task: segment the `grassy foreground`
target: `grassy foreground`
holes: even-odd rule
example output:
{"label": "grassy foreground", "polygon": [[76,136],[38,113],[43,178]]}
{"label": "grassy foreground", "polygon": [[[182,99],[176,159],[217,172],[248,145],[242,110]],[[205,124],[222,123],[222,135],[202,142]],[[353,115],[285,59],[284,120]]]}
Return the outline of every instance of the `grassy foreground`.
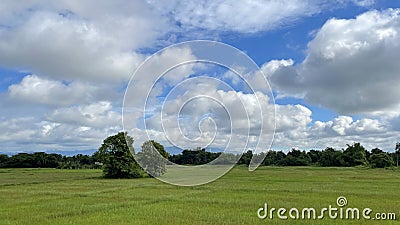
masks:
{"label": "grassy foreground", "polygon": [[[111,180],[101,179],[101,170],[16,169],[0,169],[0,224],[97,224],[240,224],[400,224],[400,170],[346,168],[288,167],[262,167],[253,172],[248,172],[246,167],[237,167],[215,182],[195,187],[181,187],[165,184],[155,179]],[[280,220],[276,218],[260,220],[257,216],[257,210],[267,202],[270,207],[298,208],[313,207],[319,210],[330,205],[337,208],[336,199],[340,196],[345,196],[349,202],[346,207],[371,208],[375,212],[395,212],[397,217],[395,221],[359,220],[334,220],[327,218],[320,220]]]}

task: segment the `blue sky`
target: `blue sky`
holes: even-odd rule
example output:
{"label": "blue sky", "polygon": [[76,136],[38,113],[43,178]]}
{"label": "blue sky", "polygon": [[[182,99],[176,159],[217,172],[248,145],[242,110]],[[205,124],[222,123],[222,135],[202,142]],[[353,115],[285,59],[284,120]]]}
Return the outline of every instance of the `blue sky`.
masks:
{"label": "blue sky", "polygon": [[[241,105],[250,112],[260,107],[266,110],[262,116],[267,120],[272,116],[267,113],[274,109],[276,128],[273,142],[260,147],[287,150],[293,147],[301,149],[323,149],[329,146],[339,148],[358,141],[370,149],[376,147],[392,152],[399,139],[400,123],[400,102],[399,97],[400,67],[397,61],[400,55],[400,1],[354,0],[326,0],[251,1],[233,2],[221,0],[182,4],[178,2],[128,1],[119,0],[114,2],[100,1],[31,1],[27,2],[1,1],[0,9],[0,152],[11,153],[25,151],[77,152],[97,149],[105,137],[122,130],[122,111],[125,89],[135,70],[152,54],[173,44],[199,39],[226,43],[246,53],[260,68],[272,89],[276,105],[273,105],[269,90],[261,90],[259,98],[265,101],[254,105],[255,94],[245,90],[227,68],[194,63],[179,67],[160,80],[153,92],[158,98],[150,101],[151,114],[146,115],[147,131],[141,125],[133,132],[138,148],[147,138],[153,138],[170,148],[186,137],[199,137],[177,145],[187,148],[203,145],[222,150],[232,137],[229,118],[216,105],[205,100],[190,101],[192,95],[209,94],[211,98],[218,99],[236,112],[234,106]],[[186,60],[197,60],[196,50],[179,46],[164,51],[158,58],[157,64],[150,67],[155,70]],[[235,119],[243,133],[237,134],[229,146],[241,148],[240,142],[250,137],[246,131],[257,128],[261,123],[254,115],[247,118],[250,127],[240,127],[241,116]],[[227,83],[231,90],[201,79],[183,85],[184,81],[199,75],[215,78]],[[146,76],[132,85],[147,84]],[[186,118],[187,122],[175,123],[179,118]],[[264,139],[253,133],[250,139]],[[167,99],[168,92],[177,91]],[[135,114],[137,121],[144,118]],[[180,115],[178,107],[184,107]],[[264,126],[273,127],[266,121]]]}

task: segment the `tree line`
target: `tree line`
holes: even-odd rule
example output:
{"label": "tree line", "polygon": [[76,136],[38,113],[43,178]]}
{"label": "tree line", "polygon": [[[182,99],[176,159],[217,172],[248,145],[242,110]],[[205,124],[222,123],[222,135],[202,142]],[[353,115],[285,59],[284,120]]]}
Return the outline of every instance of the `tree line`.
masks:
{"label": "tree line", "polygon": [[[373,168],[382,168],[395,166],[397,161],[397,157],[400,153],[399,150],[392,153],[388,153],[378,148],[375,148],[370,151],[366,149],[359,143],[355,143],[351,145],[347,145],[346,149],[339,150],[329,147],[323,150],[315,150],[303,151],[295,149],[291,149],[287,154],[282,151],[274,151],[272,150],[253,155],[252,151],[248,151],[241,156],[237,164],[243,164],[248,165],[253,157],[264,158],[261,165],[268,166],[311,166],[334,167],[344,167],[365,166],[369,166]],[[181,154],[170,156],[170,161],[178,164],[191,165],[198,165],[210,162],[221,155],[221,153],[208,152],[204,149],[199,150],[184,150]]]}
{"label": "tree line", "polygon": [[87,155],[79,154],[72,156],[65,156],[58,154],[53,153],[49,154],[44,152],[37,152],[33,153],[20,153],[13,155],[10,157],[5,154],[0,154],[0,168],[47,168],[70,169],[98,169],[102,167],[98,161],[95,156],[91,156]]}
{"label": "tree line", "polygon": [[[108,137],[103,142],[100,148],[90,156],[79,154],[72,156],[63,156],[59,154],[48,154],[43,152],[27,153],[20,153],[10,157],[4,154],[0,154],[0,168],[48,168],[71,169],[98,169],[102,168],[105,177],[114,178],[130,178],[148,176],[135,160],[133,155],[139,157],[145,170],[149,172],[150,176],[159,176],[165,173],[167,163],[174,163],[184,165],[199,165],[208,163],[218,158],[220,159],[217,163],[230,163],[238,159],[237,164],[241,164],[248,165],[253,157],[260,159],[263,158],[261,165],[268,166],[311,166],[334,167],[346,167],[363,166],[375,168],[380,168],[398,166],[398,158],[400,154],[400,143],[396,144],[396,151],[391,153],[385,152],[377,148],[368,151],[359,143],[354,143],[348,146],[344,149],[339,150],[329,147],[321,151],[317,150],[302,151],[296,149],[292,149],[287,153],[272,150],[253,155],[252,151],[248,151],[241,155],[228,154],[217,152],[210,152],[203,148],[192,149],[187,149],[176,155],[170,155],[161,144],[153,140],[147,141],[143,144],[140,152],[136,153],[133,147],[133,138],[122,132]],[[170,161],[152,163],[160,158],[154,157],[157,152]]]}

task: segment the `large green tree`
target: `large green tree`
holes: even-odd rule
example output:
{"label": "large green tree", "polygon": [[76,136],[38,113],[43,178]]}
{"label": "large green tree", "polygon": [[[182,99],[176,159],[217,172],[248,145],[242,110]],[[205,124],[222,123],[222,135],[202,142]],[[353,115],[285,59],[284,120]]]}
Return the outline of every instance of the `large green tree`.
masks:
{"label": "large green tree", "polygon": [[134,139],[122,131],[117,134],[112,136],[107,137],[99,149],[95,154],[97,159],[103,163],[103,173],[106,178],[134,178],[143,177],[144,172],[135,160],[133,156],[134,152],[133,143]]}

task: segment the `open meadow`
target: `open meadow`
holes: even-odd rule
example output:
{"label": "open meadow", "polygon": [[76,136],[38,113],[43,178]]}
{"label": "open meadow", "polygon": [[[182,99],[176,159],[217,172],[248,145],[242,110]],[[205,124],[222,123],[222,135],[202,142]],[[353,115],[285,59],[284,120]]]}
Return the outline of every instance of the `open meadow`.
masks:
{"label": "open meadow", "polygon": [[[101,179],[102,172],[98,170],[21,169],[0,169],[0,225],[17,224],[92,224],[96,225],[123,224],[400,224],[400,171],[384,169],[344,168],[299,167],[262,167],[253,172],[249,172],[246,167],[238,166],[221,178],[209,184],[193,187],[181,187],[166,184],[152,178],[132,179]],[[301,210],[306,207],[319,209],[330,206],[337,207],[336,201],[339,196],[347,197],[347,207],[356,207],[361,210],[368,207],[372,209],[371,217],[376,212],[396,212],[396,220],[379,221],[362,219],[358,220],[334,220],[327,217],[321,220],[294,219],[280,220],[275,213],[273,220],[267,218],[263,220],[257,217],[257,210],[267,202],[269,207],[289,209],[295,207]]]}

